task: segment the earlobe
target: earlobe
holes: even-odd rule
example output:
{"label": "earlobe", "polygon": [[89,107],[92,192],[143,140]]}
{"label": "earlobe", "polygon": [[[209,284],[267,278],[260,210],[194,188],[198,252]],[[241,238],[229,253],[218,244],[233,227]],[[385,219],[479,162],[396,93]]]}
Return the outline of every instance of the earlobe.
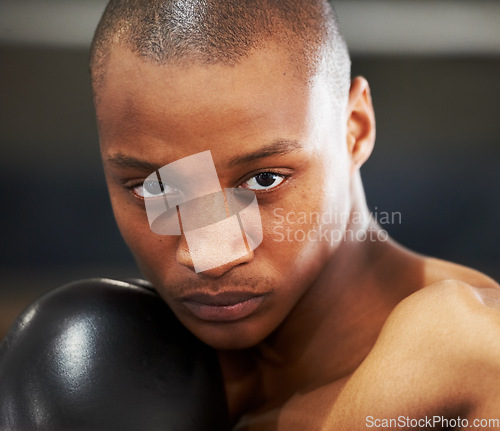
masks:
{"label": "earlobe", "polygon": [[359,169],[363,163],[367,160],[371,153],[375,142],[375,116],[371,98],[369,85],[365,78],[357,77],[352,81],[347,108],[347,133],[346,140],[349,154],[351,158],[351,174]]}

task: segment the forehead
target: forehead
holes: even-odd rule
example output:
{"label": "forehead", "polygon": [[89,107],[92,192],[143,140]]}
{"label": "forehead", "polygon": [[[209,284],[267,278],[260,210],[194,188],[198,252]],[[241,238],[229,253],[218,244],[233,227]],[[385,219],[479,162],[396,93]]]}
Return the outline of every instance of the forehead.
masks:
{"label": "forehead", "polygon": [[235,65],[190,63],[184,62],[159,65],[142,59],[123,47],[117,47],[111,52],[103,85],[99,90],[97,112],[101,143],[106,152],[123,151],[124,147],[129,151],[146,151],[150,153],[170,151],[173,159],[209,149],[237,147],[278,139],[288,139],[301,140],[308,134],[320,111],[323,117],[329,109],[330,101],[320,80],[296,68],[288,52],[278,47],[258,50]]}

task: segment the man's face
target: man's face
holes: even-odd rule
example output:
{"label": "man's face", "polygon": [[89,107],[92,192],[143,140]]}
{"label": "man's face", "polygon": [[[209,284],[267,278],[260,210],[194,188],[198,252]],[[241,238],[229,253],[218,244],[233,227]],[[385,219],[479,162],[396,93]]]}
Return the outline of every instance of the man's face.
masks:
{"label": "man's face", "polygon": [[[350,162],[345,142],[345,120],[335,109],[326,84],[319,78],[308,79],[299,73],[285,50],[277,48],[256,51],[235,66],[190,64],[169,64],[161,66],[140,59],[121,47],[112,51],[105,82],[98,95],[97,113],[102,153],[111,200],[118,225],[139,266],[184,325],[202,340],[213,347],[227,349],[249,347],[261,341],[289,317],[302,297],[327,294],[315,291],[311,286],[340,242],[319,236],[319,228],[342,233],[345,228],[345,217],[334,217],[349,212],[349,182]],[[151,231],[145,208],[143,182],[155,169],[207,150],[211,153],[222,188],[245,188],[256,192],[263,232],[263,242],[252,252],[234,261],[203,272],[195,272],[185,235],[160,235]]]}

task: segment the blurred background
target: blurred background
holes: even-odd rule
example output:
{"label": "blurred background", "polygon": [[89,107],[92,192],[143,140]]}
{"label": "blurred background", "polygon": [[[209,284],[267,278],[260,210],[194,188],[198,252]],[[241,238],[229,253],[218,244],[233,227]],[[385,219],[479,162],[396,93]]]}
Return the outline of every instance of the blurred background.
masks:
{"label": "blurred background", "polygon": [[[401,223],[382,225],[400,243],[419,252],[475,267],[500,281],[499,219],[500,208],[500,3],[491,1],[344,0],[334,2],[352,55],[354,75],[362,74],[370,81],[377,117],[377,142],[374,154],[362,170],[369,206],[380,215],[384,212],[400,213]],[[106,2],[99,0],[0,0],[0,194],[1,198],[0,269],[0,339],[16,316],[35,298],[48,290],[75,279],[90,277],[133,277],[140,275],[115,225],[102,173],[87,65],[89,42]]]}

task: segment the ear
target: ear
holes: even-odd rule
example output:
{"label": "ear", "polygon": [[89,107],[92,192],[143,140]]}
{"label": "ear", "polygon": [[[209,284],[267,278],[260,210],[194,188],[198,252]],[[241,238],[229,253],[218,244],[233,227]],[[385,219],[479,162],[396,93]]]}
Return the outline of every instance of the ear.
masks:
{"label": "ear", "polygon": [[346,140],[351,161],[351,174],[359,169],[364,162],[368,159],[374,147],[376,131],[375,122],[375,116],[371,98],[369,85],[365,78],[357,77],[352,81],[347,108],[347,135]]}

